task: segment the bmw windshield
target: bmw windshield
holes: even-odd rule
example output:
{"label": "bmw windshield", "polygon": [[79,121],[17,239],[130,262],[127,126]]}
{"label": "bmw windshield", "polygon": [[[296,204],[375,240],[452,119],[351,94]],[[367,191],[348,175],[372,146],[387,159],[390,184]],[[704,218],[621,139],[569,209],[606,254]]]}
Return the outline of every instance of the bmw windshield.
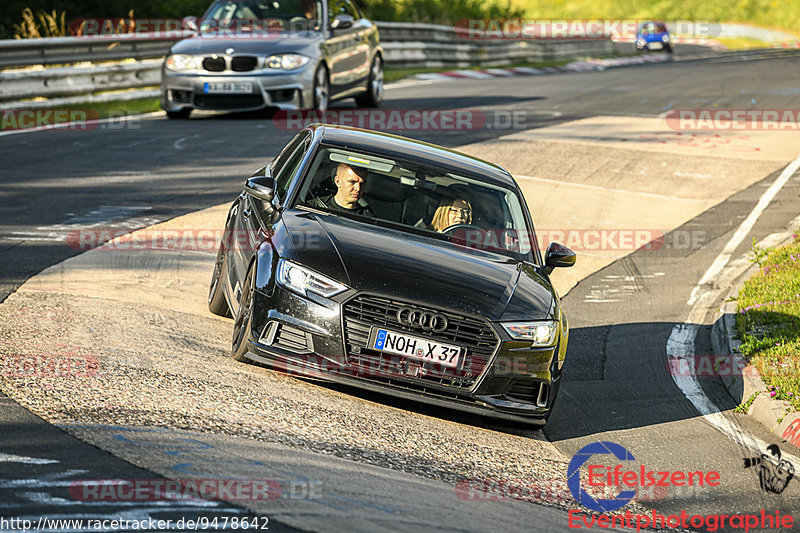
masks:
{"label": "bmw windshield", "polygon": [[262,1],[242,0],[238,1],[228,0],[221,0],[212,4],[198,24],[199,28],[202,33],[214,32],[221,29],[256,32],[280,32],[319,31],[322,27],[323,6],[319,0],[284,0]]}

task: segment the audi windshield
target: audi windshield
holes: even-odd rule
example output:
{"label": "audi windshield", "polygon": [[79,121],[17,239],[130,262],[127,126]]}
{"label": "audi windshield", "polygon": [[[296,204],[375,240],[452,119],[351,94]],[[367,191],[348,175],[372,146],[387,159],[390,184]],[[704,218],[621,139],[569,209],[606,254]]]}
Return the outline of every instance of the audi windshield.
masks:
{"label": "audi windshield", "polygon": [[[332,146],[322,146],[311,164],[294,202],[294,207],[318,210],[372,224],[392,227],[419,236],[452,242],[476,253],[499,253],[524,261],[535,262],[532,251],[536,245],[535,236],[530,228],[523,202],[516,190],[482,181],[477,177],[465,176],[449,169],[421,166],[419,162],[393,160],[367,153],[355,152]],[[336,177],[342,164],[352,168],[362,177],[363,194],[359,202],[359,208],[350,210],[338,208],[333,202],[338,190]]]}

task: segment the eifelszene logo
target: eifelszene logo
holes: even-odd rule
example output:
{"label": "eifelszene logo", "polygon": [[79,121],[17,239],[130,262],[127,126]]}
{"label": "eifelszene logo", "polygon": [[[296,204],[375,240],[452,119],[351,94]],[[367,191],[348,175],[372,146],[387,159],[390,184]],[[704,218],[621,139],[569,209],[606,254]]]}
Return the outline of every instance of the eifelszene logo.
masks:
{"label": "eifelszene logo", "polygon": [[582,488],[580,475],[581,467],[589,461],[594,455],[611,454],[621,461],[634,461],[634,456],[623,447],[615,443],[605,441],[601,441],[584,446],[574,455],[568,466],[567,476],[569,489],[576,501],[585,507],[598,512],[610,512],[621,508],[634,498],[636,491],[621,491],[613,499],[602,499],[596,500]]}
{"label": "eifelszene logo", "polygon": [[[643,463],[627,471],[622,464],[607,467],[598,460],[590,461],[593,457],[604,455],[622,462],[635,461],[634,456],[624,447],[613,442],[601,441],[584,446],[573,457],[568,466],[567,476],[569,489],[576,501],[586,508],[603,513],[618,510],[635,498],[638,490],[650,487],[719,486],[720,474],[715,471],[651,471]],[[585,469],[588,491],[582,486],[581,469],[585,465]],[[589,491],[602,494],[601,498],[594,498]],[[619,490],[623,486],[631,490]],[[615,491],[616,495],[607,497]]]}

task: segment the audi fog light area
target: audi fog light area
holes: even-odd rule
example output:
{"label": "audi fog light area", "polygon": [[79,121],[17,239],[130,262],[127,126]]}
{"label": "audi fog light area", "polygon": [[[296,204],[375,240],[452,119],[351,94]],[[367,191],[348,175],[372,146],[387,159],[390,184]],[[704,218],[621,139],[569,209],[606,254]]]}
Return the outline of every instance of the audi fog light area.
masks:
{"label": "audi fog light area", "polygon": [[[549,280],[554,268],[574,265],[575,253],[554,242],[543,255],[537,239],[508,239],[508,235],[535,235],[530,212],[513,177],[501,167],[457,152],[395,135],[314,123],[296,135],[269,165],[255,171],[244,183],[243,192],[231,205],[224,234],[257,236],[257,242],[221,241],[208,297],[210,311],[233,318],[232,356],[239,361],[275,364],[315,377],[457,410],[540,426],[549,418],[556,400],[567,349],[568,326],[558,295]],[[467,233],[481,238],[464,239]]]}

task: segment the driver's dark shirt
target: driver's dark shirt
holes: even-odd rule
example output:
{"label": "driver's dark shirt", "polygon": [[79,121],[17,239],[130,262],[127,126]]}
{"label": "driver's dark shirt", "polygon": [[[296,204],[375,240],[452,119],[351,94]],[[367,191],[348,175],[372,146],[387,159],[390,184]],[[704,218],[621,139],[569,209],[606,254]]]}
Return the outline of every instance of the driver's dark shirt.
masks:
{"label": "driver's dark shirt", "polygon": [[335,201],[335,197],[331,196],[323,201],[324,205],[331,210],[340,212],[349,213],[366,216],[374,216],[373,212],[363,199],[360,200],[355,209],[349,209],[340,205]]}

